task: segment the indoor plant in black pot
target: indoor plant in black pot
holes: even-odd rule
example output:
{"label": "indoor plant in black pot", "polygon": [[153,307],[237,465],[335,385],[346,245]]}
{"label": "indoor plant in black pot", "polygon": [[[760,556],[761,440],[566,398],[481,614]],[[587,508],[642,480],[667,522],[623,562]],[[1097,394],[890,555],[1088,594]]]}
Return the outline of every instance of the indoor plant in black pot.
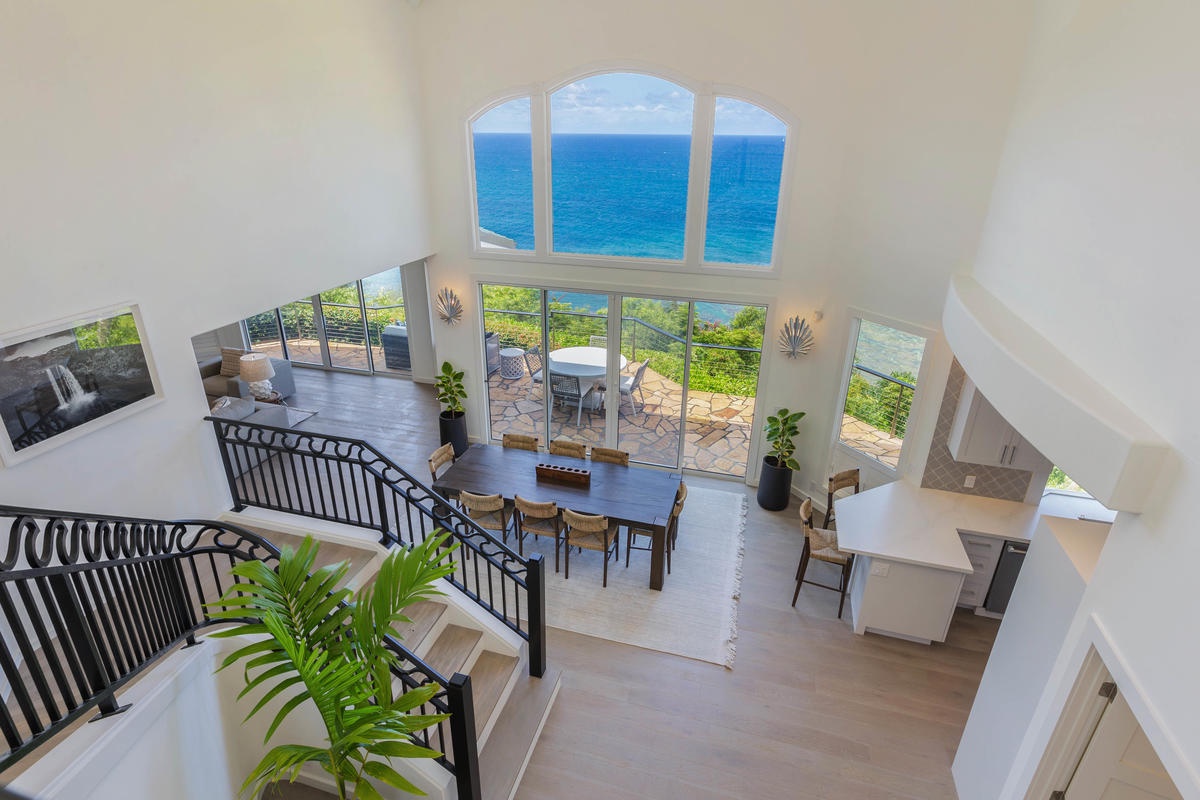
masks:
{"label": "indoor plant in black pot", "polygon": [[443,406],[439,419],[440,440],[442,444],[452,443],[455,457],[461,456],[466,452],[468,445],[465,410],[463,404],[466,394],[463,382],[464,372],[455,370],[449,361],[444,361],[435,382],[435,386],[438,400]]}
{"label": "indoor plant in black pot", "polygon": [[768,454],[764,456],[757,493],[757,501],[762,508],[774,511],[785,509],[789,504],[792,473],[800,467],[793,456],[795,448],[794,438],[798,433],[798,423],[806,412],[800,411],[792,412],[782,407],[777,413],[767,418],[764,434],[771,448]]}

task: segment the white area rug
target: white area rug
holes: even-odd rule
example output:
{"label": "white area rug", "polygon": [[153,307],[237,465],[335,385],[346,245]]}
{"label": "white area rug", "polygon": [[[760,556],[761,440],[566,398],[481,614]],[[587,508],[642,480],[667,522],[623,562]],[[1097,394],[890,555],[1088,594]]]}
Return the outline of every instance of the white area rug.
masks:
{"label": "white area rug", "polygon": [[737,632],[737,606],[740,595],[747,497],[741,494],[691,487],[680,522],[677,547],[672,556],[672,570],[660,592],[649,589],[650,552],[633,550],[628,570],[625,565],[625,534],[622,528],[620,562],[609,561],[608,588],[602,588],[602,554],[594,551],[572,552],[570,580],[564,579],[561,563],[559,574],[554,574],[553,540],[529,537],[525,543],[526,554],[535,551],[545,554],[547,578],[547,621],[550,626],[640,647],[675,654],[732,668]]}

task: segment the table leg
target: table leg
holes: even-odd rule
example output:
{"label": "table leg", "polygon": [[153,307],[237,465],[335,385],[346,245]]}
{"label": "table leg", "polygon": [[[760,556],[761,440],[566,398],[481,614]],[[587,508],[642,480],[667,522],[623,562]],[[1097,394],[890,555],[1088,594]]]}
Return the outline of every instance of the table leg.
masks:
{"label": "table leg", "polygon": [[652,536],[651,564],[649,588],[656,590],[661,590],[664,584],[665,566],[666,526],[655,526],[651,528]]}

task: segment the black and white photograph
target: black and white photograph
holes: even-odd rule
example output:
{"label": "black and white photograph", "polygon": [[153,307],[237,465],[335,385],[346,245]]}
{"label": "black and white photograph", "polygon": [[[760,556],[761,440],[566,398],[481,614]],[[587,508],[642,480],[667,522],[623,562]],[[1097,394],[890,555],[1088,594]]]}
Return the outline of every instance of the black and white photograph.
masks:
{"label": "black and white photograph", "polygon": [[140,315],[136,305],[126,305],[83,314],[75,318],[0,337],[0,417],[5,433],[0,439],[0,451],[6,464],[17,463],[126,416],[159,398],[158,383],[144,338]]}

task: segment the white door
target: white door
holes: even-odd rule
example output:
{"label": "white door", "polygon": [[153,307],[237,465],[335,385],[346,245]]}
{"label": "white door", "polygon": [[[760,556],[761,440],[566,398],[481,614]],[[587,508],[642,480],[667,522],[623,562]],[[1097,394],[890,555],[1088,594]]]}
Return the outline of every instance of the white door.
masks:
{"label": "white door", "polygon": [[1151,800],[1159,798],[1182,799],[1122,694],[1118,693],[1117,697],[1106,709],[1066,791],[1065,800]]}

